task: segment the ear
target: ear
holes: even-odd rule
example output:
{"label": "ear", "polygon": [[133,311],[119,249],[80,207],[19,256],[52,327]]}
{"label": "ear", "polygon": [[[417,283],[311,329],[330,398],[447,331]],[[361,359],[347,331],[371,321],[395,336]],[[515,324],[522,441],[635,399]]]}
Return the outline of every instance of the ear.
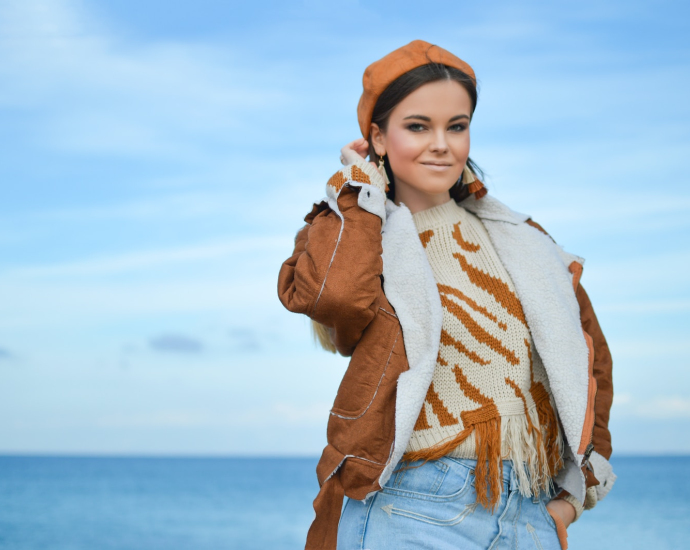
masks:
{"label": "ear", "polygon": [[377,155],[382,156],[386,153],[386,142],[385,135],[376,123],[371,123],[369,140],[374,146]]}

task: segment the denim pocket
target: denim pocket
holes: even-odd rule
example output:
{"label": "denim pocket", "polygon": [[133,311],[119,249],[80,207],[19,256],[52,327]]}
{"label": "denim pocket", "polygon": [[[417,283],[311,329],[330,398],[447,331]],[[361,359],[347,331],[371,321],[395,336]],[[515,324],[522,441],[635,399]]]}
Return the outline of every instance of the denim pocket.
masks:
{"label": "denim pocket", "polygon": [[555,530],[557,530],[557,528],[553,518],[546,508],[547,503],[544,499],[540,498],[539,501],[539,507],[545,519],[549,526]]}
{"label": "denim pocket", "polygon": [[401,461],[395,470],[395,474],[382,489],[383,493],[396,496],[426,500],[433,502],[446,502],[459,499],[472,487],[474,479],[474,470],[467,464],[443,458],[438,460],[407,462]]}
{"label": "denim pocket", "polygon": [[560,532],[555,520],[551,515],[546,507],[547,502],[540,499],[540,507],[550,528],[552,528],[556,534],[559,542],[560,548],[568,548],[567,537],[568,539],[568,534],[566,528],[559,517],[559,521],[561,526]]}
{"label": "denim pocket", "polygon": [[446,457],[426,462],[400,463],[396,475],[382,490],[376,506],[390,518],[397,518],[398,522],[389,525],[394,525],[399,529],[409,520],[437,526],[448,527],[456,525],[464,521],[474,513],[478,505],[476,501],[476,493],[473,489],[474,471],[471,464]]}

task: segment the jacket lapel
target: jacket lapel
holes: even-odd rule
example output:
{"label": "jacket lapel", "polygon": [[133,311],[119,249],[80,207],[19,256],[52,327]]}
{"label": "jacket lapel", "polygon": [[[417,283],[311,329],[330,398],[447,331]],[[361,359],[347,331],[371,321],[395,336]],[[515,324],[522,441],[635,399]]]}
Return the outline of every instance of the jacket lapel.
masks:
{"label": "jacket lapel", "polygon": [[[537,350],[545,367],[558,412],[571,451],[567,454],[575,464],[579,464],[584,456],[578,453],[586,414],[589,379],[589,350],[583,334],[579,307],[573,288],[573,274],[568,267],[574,261],[582,266],[584,259],[565,251],[547,235],[525,223],[529,216],[515,212],[493,197],[488,195],[477,201],[473,196],[460,203],[463,207],[477,215],[484,224],[498,255],[513,281]],[[584,479],[578,469],[569,468],[579,482],[568,483],[570,492],[584,500]]]}
{"label": "jacket lapel", "polygon": [[443,314],[440,299],[433,274],[417,232],[411,213],[405,205],[397,206],[389,199],[386,204],[386,221],[382,231],[384,293],[394,308],[402,328],[404,343],[409,369],[399,376],[397,385],[395,421],[395,440],[389,461],[379,479],[380,486],[384,485],[404,453],[423,403],[434,372],[439,347]]}

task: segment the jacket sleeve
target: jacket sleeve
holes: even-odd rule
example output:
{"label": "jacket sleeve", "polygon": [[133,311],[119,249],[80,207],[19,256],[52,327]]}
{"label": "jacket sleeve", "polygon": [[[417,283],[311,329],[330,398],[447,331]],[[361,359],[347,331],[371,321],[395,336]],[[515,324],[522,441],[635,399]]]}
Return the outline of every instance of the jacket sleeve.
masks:
{"label": "jacket sleeve", "polygon": [[293,254],[281,266],[278,282],[278,296],[283,305],[290,311],[304,314],[328,328],[335,347],[343,355],[351,355],[364,330],[375,316],[376,310],[375,302],[382,290],[382,275],[383,269],[381,235],[382,225],[385,220],[385,184],[373,165],[363,160],[341,169],[330,178],[326,186],[327,199],[316,205],[305,218],[307,224],[297,234]]}
{"label": "jacket sleeve", "polygon": [[575,295],[578,300],[583,328],[592,338],[594,351],[593,373],[597,384],[597,389],[594,408],[595,412],[595,420],[593,428],[592,441],[593,450],[589,458],[589,467],[585,466],[587,492],[584,509],[593,508],[597,502],[605,497],[613,486],[616,478],[609,460],[612,453],[611,436],[608,425],[613,398],[612,367],[612,359],[610,351],[588,296],[583,287],[579,284]]}
{"label": "jacket sleeve", "polygon": [[584,330],[593,338],[594,356],[593,372],[597,383],[597,391],[595,401],[595,420],[592,441],[595,451],[608,461],[612,453],[611,436],[608,426],[613,397],[612,370],[612,357],[607,343],[585,289],[579,284],[576,292],[576,296],[580,307],[580,315]]}

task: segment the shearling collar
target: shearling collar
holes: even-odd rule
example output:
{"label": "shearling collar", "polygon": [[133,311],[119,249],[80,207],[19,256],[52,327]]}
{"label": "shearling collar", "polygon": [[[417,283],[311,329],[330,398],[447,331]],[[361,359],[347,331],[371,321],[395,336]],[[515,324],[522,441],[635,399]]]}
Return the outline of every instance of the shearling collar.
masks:
{"label": "shearling collar", "polygon": [[[486,195],[480,199],[475,199],[474,194],[457,204],[476,215],[481,219],[508,222],[516,225],[522,223],[531,218],[531,216],[513,210],[503,203],[490,195]],[[386,202],[386,211],[390,213],[402,207],[397,205],[389,199]]]}
{"label": "shearling collar", "polygon": [[477,199],[472,195],[460,202],[460,206],[473,213],[481,219],[509,222],[515,224],[520,224],[531,218],[531,216],[512,210],[493,196],[487,194],[482,199]]}

